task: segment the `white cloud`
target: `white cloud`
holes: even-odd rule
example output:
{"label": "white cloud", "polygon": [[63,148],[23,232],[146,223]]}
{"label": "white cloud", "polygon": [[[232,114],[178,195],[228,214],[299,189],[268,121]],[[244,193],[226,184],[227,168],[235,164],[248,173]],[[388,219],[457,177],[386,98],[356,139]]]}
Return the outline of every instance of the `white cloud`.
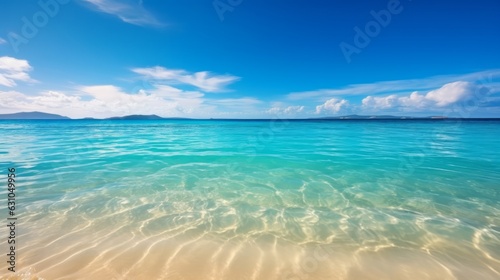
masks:
{"label": "white cloud", "polygon": [[[489,76],[490,80],[484,84],[491,85],[487,87],[466,80],[447,83],[424,91],[409,91],[404,94],[369,95],[355,104],[343,98],[335,97],[316,103],[314,108],[311,103],[302,103],[315,109],[306,111],[306,107],[292,105],[283,99],[268,103],[251,96],[236,98],[219,98],[207,97],[208,93],[224,91],[227,85],[239,79],[235,76],[212,74],[206,71],[193,73],[184,70],[154,67],[132,69],[133,72],[152,82],[145,85],[132,93],[114,85],[101,85],[81,86],[72,91],[42,91],[35,95],[24,94],[16,91],[8,91],[0,92],[0,108],[2,112],[39,111],[64,115],[75,118],[91,116],[99,118],[135,114],[154,114],[166,117],[181,117],[206,118],[222,116],[230,118],[241,117],[261,118],[270,114],[294,117],[307,117],[316,114],[334,114],[358,111],[369,113],[380,111],[392,112],[403,111],[420,113],[441,110],[446,107],[473,99],[483,106],[490,103],[499,104],[494,93],[500,93],[500,84],[490,78],[495,76]],[[0,58],[0,85],[12,87],[19,81],[28,82],[33,81],[28,74],[32,68],[27,61],[5,56]]]}
{"label": "white cloud", "polygon": [[162,116],[177,116],[186,114],[197,113],[211,109],[211,106],[204,106],[203,94],[199,92],[187,92],[168,86],[159,86],[151,91],[140,90],[137,94],[130,94],[123,92],[120,88],[110,85],[104,85],[100,86],[91,86],[81,87],[80,90],[92,97],[91,101],[87,104],[89,108],[93,108],[100,112],[115,115],[119,114],[123,115],[130,114],[156,114]]}
{"label": "white cloud", "polygon": [[111,85],[79,86],[76,92],[45,91],[33,96],[13,91],[0,92],[0,107],[3,112],[40,111],[68,116],[73,118],[92,117],[103,118],[107,117],[137,114],[149,115],[154,114],[167,117],[206,117],[216,112],[214,106],[205,104],[202,92],[186,92],[170,87],[161,86],[149,92],[141,90],[136,94],[125,93],[121,88]]}
{"label": "white cloud", "polygon": [[[217,116],[228,112],[239,113],[246,111],[255,112],[258,105],[262,103],[259,99],[249,97],[241,98],[207,99],[204,92],[223,91],[226,85],[240,78],[228,75],[215,75],[205,72],[190,73],[184,70],[173,70],[160,67],[152,68],[138,68],[132,70],[145,78],[154,79],[157,83],[147,89],[143,88],[131,94],[114,85],[102,85],[80,86],[73,92],[45,91],[33,96],[13,91],[0,93],[0,108],[4,111],[41,111],[69,116],[74,118],[78,118],[91,116],[99,118],[135,114],[155,114],[167,117],[178,116],[199,118]],[[27,73],[31,68],[27,61],[3,56],[0,60],[0,85],[14,86],[16,80],[32,81]],[[186,90],[170,85],[172,84],[193,86],[195,90]]]}
{"label": "white cloud", "polygon": [[81,101],[78,96],[70,96],[63,93],[51,91],[43,92],[36,96],[31,96],[15,91],[0,92],[0,106],[2,109],[2,113],[9,113],[25,111],[40,111],[52,113],[58,113],[62,115],[68,115],[71,113],[75,113],[79,110],[74,105]]}
{"label": "white cloud", "polygon": [[145,68],[135,68],[131,70],[147,79],[152,79],[169,84],[185,84],[193,86],[205,92],[220,92],[225,91],[225,86],[226,86],[240,79],[241,78],[231,75],[214,75],[207,71],[191,73],[184,70],[174,69],[169,69],[158,66],[157,67]]}
{"label": "white cloud", "polygon": [[17,108],[23,108],[27,104],[26,100],[27,100],[25,95],[16,91],[0,91],[0,107],[2,108],[2,112],[6,110],[10,112],[18,112]]}
{"label": "white cloud", "polygon": [[398,80],[392,81],[387,81],[365,84],[354,84],[339,88],[333,89],[323,89],[301,92],[295,92],[288,94],[287,99],[292,100],[300,100],[307,99],[324,100],[330,97],[338,96],[357,95],[371,95],[381,93],[392,94],[405,92],[424,91],[428,91],[441,86],[444,84],[451,83],[456,81],[477,82],[488,86],[492,81],[492,79],[500,77],[500,69],[489,70],[461,75],[446,75],[438,76],[422,79]]}
{"label": "white cloud", "polygon": [[427,99],[436,102],[436,105],[440,107],[446,106],[457,102],[462,100],[466,100],[470,98],[475,92],[478,87],[470,82],[459,81],[459,82],[450,83],[445,85],[439,89],[428,92],[425,97]]}
{"label": "white cloud", "polygon": [[16,81],[31,82],[35,81],[29,76],[28,72],[32,70],[32,68],[29,64],[27,60],[23,60],[14,58],[12,57],[4,56],[0,58],[0,85],[9,87],[13,87],[17,85]]}
{"label": "white cloud", "polygon": [[142,1],[122,0],[82,0],[88,3],[101,12],[113,15],[118,17],[123,21],[134,25],[145,26],[158,26],[162,24],[148,11],[142,6]]}
{"label": "white cloud", "polygon": [[[422,95],[417,92],[412,92],[409,96],[405,96],[399,97],[397,101],[401,106],[409,108],[422,109],[429,108],[427,107],[432,106],[432,105],[426,97],[427,96]],[[363,105],[365,105],[364,102]]]}
{"label": "white cloud", "polygon": [[371,107],[379,109],[384,109],[391,108],[395,106],[399,103],[399,97],[396,95],[390,95],[388,96],[382,97],[378,97],[368,96],[362,100],[362,105],[365,107]]}
{"label": "white cloud", "polygon": [[5,39],[1,38],[0,39],[0,45],[3,44],[7,43],[7,41]]}
{"label": "white cloud", "polygon": [[41,93],[41,95],[27,98],[32,101],[32,104],[39,106],[42,108],[58,108],[62,107],[69,106],[78,102],[81,100],[79,96],[69,96],[63,93],[55,91],[46,91]]}
{"label": "white cloud", "polygon": [[282,114],[291,115],[295,115],[304,111],[305,107],[303,106],[290,106],[286,107],[273,107],[267,110],[266,113],[271,114],[278,115]]}
{"label": "white cloud", "polygon": [[290,106],[286,108],[282,111],[286,114],[294,114],[298,113],[303,112],[303,111],[305,107],[303,106]]}
{"label": "white cloud", "polygon": [[368,96],[362,100],[362,106],[366,109],[375,109],[379,110],[395,108],[399,107],[409,109],[425,109],[440,108],[475,98],[479,100],[485,97],[489,91],[489,88],[465,81],[458,81],[456,82],[448,83],[437,89],[430,91],[425,94],[419,94],[418,92],[414,92],[407,96],[392,95],[379,97]]}
{"label": "white cloud", "polygon": [[208,112],[214,111],[215,107],[210,105],[205,104],[204,94],[200,92],[196,91],[183,91],[179,89],[169,86],[165,85],[158,85],[156,89],[152,90],[152,94],[154,94],[170,104],[174,104],[177,111],[190,114],[195,113],[202,111]]}
{"label": "white cloud", "polygon": [[349,106],[349,102],[347,100],[343,99],[332,98],[332,99],[327,100],[324,104],[317,106],[316,107],[316,114],[325,113],[323,112],[332,113],[337,113],[344,109],[345,109]]}
{"label": "white cloud", "polygon": [[187,74],[187,71],[183,70],[175,69],[167,69],[163,67],[157,66],[156,67],[144,68],[136,68],[132,69],[132,71],[143,76],[147,78],[159,80],[171,80],[175,81],[179,79]]}

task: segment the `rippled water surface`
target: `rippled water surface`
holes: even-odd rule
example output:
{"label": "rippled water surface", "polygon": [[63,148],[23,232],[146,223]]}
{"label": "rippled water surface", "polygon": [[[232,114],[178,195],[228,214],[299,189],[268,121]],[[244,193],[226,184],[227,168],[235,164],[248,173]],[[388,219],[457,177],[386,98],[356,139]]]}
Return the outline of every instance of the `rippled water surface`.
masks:
{"label": "rippled water surface", "polygon": [[[18,261],[16,274],[8,273],[6,261],[0,262],[0,277],[14,279],[369,279],[500,279],[500,121],[187,121],[0,121],[0,164],[5,175],[9,166],[17,169]],[[6,175],[0,194],[6,202]],[[4,225],[0,230],[0,236],[9,236]],[[2,240],[1,253],[7,250],[7,242]],[[8,211],[4,209],[1,214],[5,221]]]}

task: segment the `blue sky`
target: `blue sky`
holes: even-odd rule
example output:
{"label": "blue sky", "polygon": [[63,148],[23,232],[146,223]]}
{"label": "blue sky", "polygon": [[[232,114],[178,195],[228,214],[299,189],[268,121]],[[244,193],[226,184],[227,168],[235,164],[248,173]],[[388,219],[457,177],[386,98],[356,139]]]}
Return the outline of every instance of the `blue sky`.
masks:
{"label": "blue sky", "polygon": [[424,0],[338,1],[188,0],[182,1],[138,0],[58,0],[22,1],[0,1],[0,113],[27,111],[41,111],[74,117],[104,117],[134,114],[155,114],[166,117],[221,118],[301,118],[361,114],[365,115],[386,114],[419,116],[442,115],[453,117],[500,117],[500,3],[496,0],[460,1],[449,2]]}

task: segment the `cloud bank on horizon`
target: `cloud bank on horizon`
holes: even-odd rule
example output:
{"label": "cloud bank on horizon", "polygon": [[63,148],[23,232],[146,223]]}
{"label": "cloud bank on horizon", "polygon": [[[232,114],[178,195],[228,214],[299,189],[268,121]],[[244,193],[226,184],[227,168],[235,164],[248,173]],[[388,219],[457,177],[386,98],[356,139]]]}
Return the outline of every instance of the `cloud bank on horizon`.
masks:
{"label": "cloud bank on horizon", "polygon": [[[0,4],[0,16],[6,17],[5,33],[0,33],[0,114],[27,111],[39,111],[77,118],[90,117],[101,118],[134,114],[154,114],[165,117],[214,118],[301,118],[346,115],[350,114],[377,115],[387,114],[417,116],[440,115],[454,117],[500,117],[500,58],[497,54],[500,44],[500,36],[490,36],[500,32],[499,6],[494,0],[481,0],[477,4],[456,3],[454,7],[440,3],[418,3],[393,0],[377,3],[359,0],[354,5],[346,6],[324,0],[314,0],[311,4],[293,2],[285,9],[279,3],[259,2],[246,2],[225,11],[224,20],[220,20],[220,10],[214,10],[213,6],[136,0],[40,0],[36,6],[23,3]],[[366,26],[376,27],[377,21],[368,16],[382,14],[388,3],[400,5],[400,12],[375,33],[362,28]],[[351,55],[349,63],[337,47],[349,38],[355,29],[354,44],[369,35],[361,51]],[[426,22],[417,24],[411,19],[426,15]]]}
{"label": "cloud bank on horizon", "polygon": [[[26,94],[16,90],[18,82],[33,83],[29,73],[33,68],[27,61],[10,57],[0,57],[0,86],[10,89],[0,91],[0,107],[3,112],[38,111],[59,114],[75,118],[92,117],[107,117],[134,114],[154,114],[166,117],[191,117],[198,118],[221,117],[261,118],[279,117],[298,118],[345,114],[396,114],[431,113],[443,116],[452,112],[465,114],[458,109],[473,106],[485,109],[497,108],[500,97],[500,83],[496,82],[500,76],[500,69],[455,76],[437,77],[409,81],[405,80],[353,85],[338,89],[321,90],[287,94],[283,98],[269,102],[250,96],[238,98],[220,97],[231,90],[226,88],[241,78],[227,74],[220,75],[205,71],[192,73],[181,69],[170,69],[160,66],[141,68],[133,68],[129,71],[137,75],[132,79],[142,81],[141,87],[136,87],[133,92],[127,92],[118,86],[110,84],[73,86],[72,90],[44,90],[34,94]],[[347,100],[348,96],[362,96],[361,101],[357,103]],[[432,89],[423,91],[415,90],[412,85]],[[438,83],[440,78],[442,86],[435,88]],[[459,79],[454,82],[448,82],[454,79]],[[387,88],[387,92],[379,90]],[[400,93],[393,93],[396,89]],[[329,94],[315,94],[326,92]]]}

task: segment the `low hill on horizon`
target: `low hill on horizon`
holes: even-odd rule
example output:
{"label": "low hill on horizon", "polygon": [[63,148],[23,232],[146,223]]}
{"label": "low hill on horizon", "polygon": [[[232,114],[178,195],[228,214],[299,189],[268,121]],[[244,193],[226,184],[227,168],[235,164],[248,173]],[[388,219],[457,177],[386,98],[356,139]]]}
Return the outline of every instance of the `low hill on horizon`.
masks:
{"label": "low hill on horizon", "polygon": [[16,119],[20,120],[24,119],[25,120],[36,120],[40,119],[53,120],[63,120],[70,119],[69,117],[63,116],[60,115],[47,113],[34,111],[35,112],[23,112],[8,114],[0,114],[0,119],[9,119],[14,120]]}
{"label": "low hill on horizon", "polygon": [[165,118],[155,115],[131,115],[116,117],[105,118],[101,119],[90,117],[80,118],[74,119],[61,115],[35,111],[33,112],[22,112],[7,114],[0,114],[0,119],[9,120],[159,120],[166,119],[164,120],[173,119],[190,119],[188,118],[173,117],[171,118]]}
{"label": "low hill on horizon", "polygon": [[[33,111],[35,112],[23,112],[7,114],[0,114],[0,120],[197,120],[192,118],[176,117],[161,117],[155,114],[149,115],[138,115],[140,114],[132,115],[120,116],[105,118],[92,118],[94,117],[77,118],[73,119],[62,115]],[[296,119],[299,120],[430,120],[437,119],[437,120],[444,119],[456,119],[443,116],[428,116],[424,117],[406,116],[382,115],[345,115],[343,116],[335,116],[319,117],[303,119]],[[212,120],[224,120],[226,119],[209,118]],[[473,119],[482,119],[480,118],[470,118]],[[209,120],[209,119],[199,119],[202,120]],[[235,121],[239,119],[231,119]],[[246,118],[241,120],[247,120]]]}

